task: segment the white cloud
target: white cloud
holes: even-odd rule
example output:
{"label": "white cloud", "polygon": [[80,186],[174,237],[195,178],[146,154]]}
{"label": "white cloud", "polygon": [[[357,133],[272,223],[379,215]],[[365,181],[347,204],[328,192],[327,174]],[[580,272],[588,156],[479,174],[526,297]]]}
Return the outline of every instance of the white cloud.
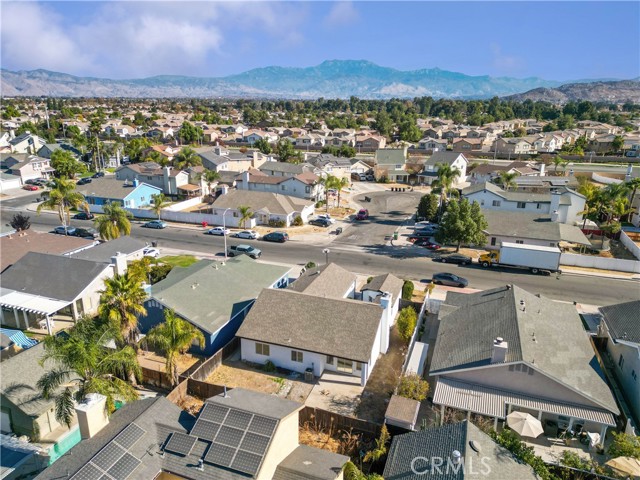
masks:
{"label": "white cloud", "polygon": [[521,70],[524,65],[524,61],[520,57],[503,53],[500,45],[496,43],[492,43],[490,47],[493,57],[493,67],[506,73],[512,73]]}
{"label": "white cloud", "polygon": [[339,27],[352,24],[359,19],[359,13],[352,2],[344,0],[346,1],[336,1],[333,5],[327,16],[325,17],[323,22],[325,26],[332,28],[333,27]]}

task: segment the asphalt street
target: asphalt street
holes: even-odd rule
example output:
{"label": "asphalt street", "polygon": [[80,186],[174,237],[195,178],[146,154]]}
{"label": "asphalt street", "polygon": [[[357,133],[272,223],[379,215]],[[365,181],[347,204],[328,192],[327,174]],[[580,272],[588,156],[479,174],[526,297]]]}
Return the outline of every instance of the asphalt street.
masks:
{"label": "asphalt street", "polygon": [[[636,281],[583,275],[562,274],[559,278],[536,276],[524,271],[491,269],[487,270],[474,266],[465,267],[439,264],[426,257],[423,249],[413,247],[401,249],[385,245],[385,238],[395,230],[413,210],[415,204],[409,193],[399,194],[386,192],[371,194],[372,202],[368,205],[372,220],[348,226],[342,236],[329,243],[312,245],[295,240],[282,244],[228,238],[228,244],[250,243],[264,251],[262,259],[266,261],[302,266],[311,260],[319,265],[325,262],[324,248],[330,249],[329,260],[353,272],[364,274],[381,274],[390,272],[402,278],[415,280],[427,283],[433,273],[448,271],[468,279],[470,287],[482,289],[513,283],[533,293],[538,293],[554,299],[596,305],[606,305],[640,298],[640,282]],[[154,230],[141,227],[142,222],[136,222],[132,227],[132,236],[149,242],[156,241],[160,248],[167,248],[224,256],[224,238],[207,235],[200,230],[172,226],[162,230]],[[36,195],[2,202],[2,222],[7,223],[16,211],[25,211],[25,205],[32,202]],[[57,216],[49,214],[37,215],[33,212],[25,212],[30,215],[33,230],[50,231],[52,227],[59,225]],[[91,222],[72,220],[73,225],[91,225]]]}

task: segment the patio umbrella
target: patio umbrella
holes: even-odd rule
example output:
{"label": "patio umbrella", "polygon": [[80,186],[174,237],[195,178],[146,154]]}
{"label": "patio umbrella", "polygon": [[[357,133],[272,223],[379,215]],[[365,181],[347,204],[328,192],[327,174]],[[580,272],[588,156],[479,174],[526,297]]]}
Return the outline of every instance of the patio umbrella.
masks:
{"label": "patio umbrella", "polygon": [[507,415],[507,425],[513,430],[522,436],[535,438],[543,433],[543,428],[541,422],[529,414],[524,412],[517,411]]}
{"label": "patio umbrella", "polygon": [[631,475],[635,478],[640,478],[640,461],[632,457],[617,457],[609,461],[605,464],[610,467],[617,472],[623,475]]}

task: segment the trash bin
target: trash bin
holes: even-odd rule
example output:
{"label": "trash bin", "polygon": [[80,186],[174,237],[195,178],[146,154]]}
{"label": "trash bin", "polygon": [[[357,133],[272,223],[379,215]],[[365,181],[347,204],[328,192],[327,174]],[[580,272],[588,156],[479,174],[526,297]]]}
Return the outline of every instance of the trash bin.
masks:
{"label": "trash bin", "polygon": [[336,235],[337,235],[341,234],[343,230],[342,227],[338,227],[337,229],[336,227]]}
{"label": "trash bin", "polygon": [[314,377],[313,370],[312,368],[307,368],[305,371],[305,375],[304,377],[306,382],[313,382]]}
{"label": "trash bin", "polygon": [[157,241],[153,241],[151,242],[152,246],[152,247],[156,248],[158,245],[157,246],[158,242]]}
{"label": "trash bin", "polygon": [[393,233],[393,239],[396,240],[398,239],[398,233],[397,231]]}

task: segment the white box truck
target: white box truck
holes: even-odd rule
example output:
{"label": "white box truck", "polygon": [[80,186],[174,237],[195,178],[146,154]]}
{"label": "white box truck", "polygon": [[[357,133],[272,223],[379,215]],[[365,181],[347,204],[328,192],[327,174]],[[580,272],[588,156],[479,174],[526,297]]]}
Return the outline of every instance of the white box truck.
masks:
{"label": "white box truck", "polygon": [[532,245],[528,245],[503,242],[499,251],[486,254],[480,256],[479,262],[483,267],[487,268],[491,266],[500,266],[520,268],[528,268],[533,274],[543,274],[548,275],[553,272],[561,272],[559,268],[561,251],[558,247],[548,247]]}

